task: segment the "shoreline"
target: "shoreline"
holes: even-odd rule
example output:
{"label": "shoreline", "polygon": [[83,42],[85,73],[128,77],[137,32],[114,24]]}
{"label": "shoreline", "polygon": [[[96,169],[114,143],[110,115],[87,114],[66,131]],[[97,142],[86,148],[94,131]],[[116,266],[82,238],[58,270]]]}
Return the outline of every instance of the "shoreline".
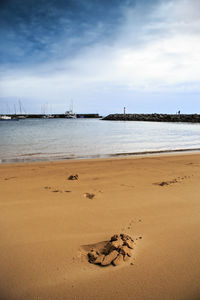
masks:
{"label": "shoreline", "polygon": [[104,159],[114,158],[133,157],[150,157],[155,155],[176,154],[192,153],[196,153],[200,152],[200,148],[181,148],[179,149],[173,149],[157,150],[153,150],[130,152],[107,154],[99,154],[79,156],[73,157],[69,156],[49,157],[33,158],[33,156],[38,154],[30,154],[28,155],[32,158],[16,158],[0,159],[0,165],[4,165],[22,163],[48,162],[67,161],[85,160]]}

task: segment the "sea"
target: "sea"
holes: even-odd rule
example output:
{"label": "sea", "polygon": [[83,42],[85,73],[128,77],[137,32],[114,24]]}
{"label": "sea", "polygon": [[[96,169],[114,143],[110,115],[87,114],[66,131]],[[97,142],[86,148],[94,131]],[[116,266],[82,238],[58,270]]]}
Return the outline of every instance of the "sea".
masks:
{"label": "sea", "polygon": [[99,158],[114,156],[127,155],[149,154],[176,151],[200,151],[200,124],[182,123],[141,122],[133,121],[106,121],[99,119],[25,119],[17,121],[0,121],[0,163],[39,161],[74,159]]}

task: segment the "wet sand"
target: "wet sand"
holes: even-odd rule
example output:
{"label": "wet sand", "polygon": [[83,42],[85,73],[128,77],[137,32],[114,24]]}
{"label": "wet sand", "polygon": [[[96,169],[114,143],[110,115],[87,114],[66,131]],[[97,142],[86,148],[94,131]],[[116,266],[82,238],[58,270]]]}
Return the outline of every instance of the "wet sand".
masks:
{"label": "wet sand", "polygon": [[[30,299],[54,300],[69,299],[170,299],[200,300],[200,256],[200,154],[147,156],[145,157],[111,158],[107,159],[51,162],[0,165],[0,267],[1,271],[0,282],[0,299]],[[133,255],[119,266],[99,266],[88,262],[87,253],[91,248],[102,244],[109,240],[112,235],[123,233],[130,235],[134,241]],[[69,175],[79,175],[77,180],[68,180]]]}

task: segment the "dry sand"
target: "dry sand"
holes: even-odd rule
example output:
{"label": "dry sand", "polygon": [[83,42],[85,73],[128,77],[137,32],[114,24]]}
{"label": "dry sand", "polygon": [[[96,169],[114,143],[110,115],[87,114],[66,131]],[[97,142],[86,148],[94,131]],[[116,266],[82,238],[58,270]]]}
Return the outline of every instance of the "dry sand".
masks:
{"label": "dry sand", "polygon": [[[40,300],[83,299],[171,299],[200,300],[200,154],[190,154],[188,155],[172,155],[148,157],[37,163],[4,165],[0,166],[0,299]],[[120,266],[103,267],[88,263],[87,254],[92,244],[108,241],[112,235],[117,233],[126,233],[134,239],[135,243],[132,257]],[[68,176],[78,174],[78,180],[68,180]]]}

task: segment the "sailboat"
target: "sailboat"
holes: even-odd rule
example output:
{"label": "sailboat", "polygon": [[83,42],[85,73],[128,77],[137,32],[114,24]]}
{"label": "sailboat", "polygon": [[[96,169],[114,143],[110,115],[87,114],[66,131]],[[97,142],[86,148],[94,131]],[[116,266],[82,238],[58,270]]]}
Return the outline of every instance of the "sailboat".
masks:
{"label": "sailboat", "polygon": [[70,110],[65,112],[65,118],[72,119],[76,119],[77,117],[75,113],[73,113],[73,101],[72,99],[71,108]]}
{"label": "sailboat", "polygon": [[72,110],[68,110],[70,111],[66,111],[65,114],[65,118],[72,119],[76,119],[77,117],[75,113],[74,114]]}
{"label": "sailboat", "polygon": [[[6,105],[7,107],[7,113],[10,115],[4,115],[6,114],[0,115],[0,121],[18,121],[18,117],[16,115],[16,108],[15,110],[15,114],[13,115],[14,114],[10,114],[10,109],[8,104]],[[14,107],[15,108],[15,104]]]}

